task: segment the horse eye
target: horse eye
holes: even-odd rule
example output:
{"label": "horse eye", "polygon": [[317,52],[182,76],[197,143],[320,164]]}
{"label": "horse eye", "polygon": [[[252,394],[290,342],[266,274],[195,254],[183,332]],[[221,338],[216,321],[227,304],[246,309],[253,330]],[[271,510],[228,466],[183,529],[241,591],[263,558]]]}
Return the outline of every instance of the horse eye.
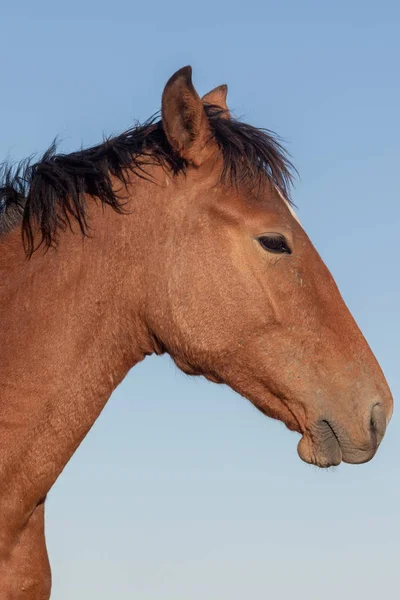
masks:
{"label": "horse eye", "polygon": [[285,239],[282,235],[278,234],[272,234],[270,235],[265,235],[258,238],[258,240],[263,249],[273,253],[280,254],[286,253],[291,255],[292,251]]}

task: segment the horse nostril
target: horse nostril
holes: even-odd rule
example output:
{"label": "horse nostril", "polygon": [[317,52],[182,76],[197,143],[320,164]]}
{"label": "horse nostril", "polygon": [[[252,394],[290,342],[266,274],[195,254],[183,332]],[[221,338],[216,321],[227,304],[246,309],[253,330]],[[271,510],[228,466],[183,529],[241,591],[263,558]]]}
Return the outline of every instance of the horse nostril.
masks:
{"label": "horse nostril", "polygon": [[379,445],[381,441],[384,436],[386,429],[386,414],[384,409],[382,405],[377,404],[373,406],[370,419],[370,429],[372,434],[376,440],[376,445]]}

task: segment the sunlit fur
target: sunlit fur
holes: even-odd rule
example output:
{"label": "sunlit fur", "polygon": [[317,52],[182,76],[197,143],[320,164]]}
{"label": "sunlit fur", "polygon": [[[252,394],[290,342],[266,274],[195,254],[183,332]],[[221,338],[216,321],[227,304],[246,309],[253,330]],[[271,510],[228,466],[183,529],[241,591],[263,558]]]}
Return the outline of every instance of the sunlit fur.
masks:
{"label": "sunlit fur", "polygon": [[[58,155],[53,146],[37,164],[23,163],[14,171],[5,167],[0,201],[0,599],[49,600],[51,578],[44,533],[44,509],[46,495],[102,411],[111,394],[133,366],[151,354],[168,353],[182,371],[225,384],[253,403],[263,414],[278,419],[301,436],[297,454],[306,462],[327,468],[342,461],[357,464],[374,458],[393,410],[392,396],[379,365],[345,304],[327,268],[287,203],[291,173],[286,155],[272,134],[231,119],[226,103],[226,86],[220,86],[201,99],[193,86],[190,67],[179,70],[166,84],[161,101],[162,121],[153,120],[96,147],[68,155]],[[263,237],[279,235],[285,252],[270,252],[258,242]]]}

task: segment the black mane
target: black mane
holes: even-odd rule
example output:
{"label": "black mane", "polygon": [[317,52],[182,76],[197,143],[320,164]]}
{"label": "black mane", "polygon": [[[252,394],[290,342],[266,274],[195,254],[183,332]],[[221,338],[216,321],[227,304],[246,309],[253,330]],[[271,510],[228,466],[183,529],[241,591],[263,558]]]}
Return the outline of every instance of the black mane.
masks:
{"label": "black mane", "polygon": [[[75,220],[84,236],[88,230],[85,194],[90,195],[109,205],[118,212],[123,212],[124,200],[122,189],[127,183],[127,173],[132,172],[140,178],[150,179],[146,166],[157,164],[177,174],[186,170],[187,164],[174,153],[165,136],[161,121],[154,118],[94,147],[69,154],[57,154],[55,142],[37,163],[32,163],[30,159],[21,162],[15,168],[3,163],[0,174],[0,236],[22,223],[22,237],[28,257],[41,245],[48,248],[56,244],[59,230],[66,230]],[[293,168],[285,151],[275,135],[267,130],[259,129],[236,120],[224,118],[221,110],[207,105],[205,109],[213,132],[223,155],[224,165],[221,179],[233,185],[246,181],[255,184],[265,175],[275,185],[285,198],[289,199]],[[121,190],[114,190],[110,174],[121,181]],[[39,242],[35,245],[34,235],[37,228],[40,234]]]}

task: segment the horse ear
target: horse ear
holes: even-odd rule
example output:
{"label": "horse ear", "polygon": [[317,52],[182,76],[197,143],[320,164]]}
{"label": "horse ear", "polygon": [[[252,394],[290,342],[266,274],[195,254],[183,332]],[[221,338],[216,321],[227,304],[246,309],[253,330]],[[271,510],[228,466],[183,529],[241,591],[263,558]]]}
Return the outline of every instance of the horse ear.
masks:
{"label": "horse ear", "polygon": [[212,105],[219,108],[224,112],[220,114],[222,118],[230,118],[230,113],[226,101],[227,97],[228,87],[225,83],[215,88],[203,96],[202,99],[203,104]]}
{"label": "horse ear", "polygon": [[187,66],[176,72],[166,84],[162,97],[162,122],[164,131],[171,146],[180,156],[188,162],[198,166],[206,160],[212,153],[211,140],[212,134],[203,104],[192,82],[192,68]]}

